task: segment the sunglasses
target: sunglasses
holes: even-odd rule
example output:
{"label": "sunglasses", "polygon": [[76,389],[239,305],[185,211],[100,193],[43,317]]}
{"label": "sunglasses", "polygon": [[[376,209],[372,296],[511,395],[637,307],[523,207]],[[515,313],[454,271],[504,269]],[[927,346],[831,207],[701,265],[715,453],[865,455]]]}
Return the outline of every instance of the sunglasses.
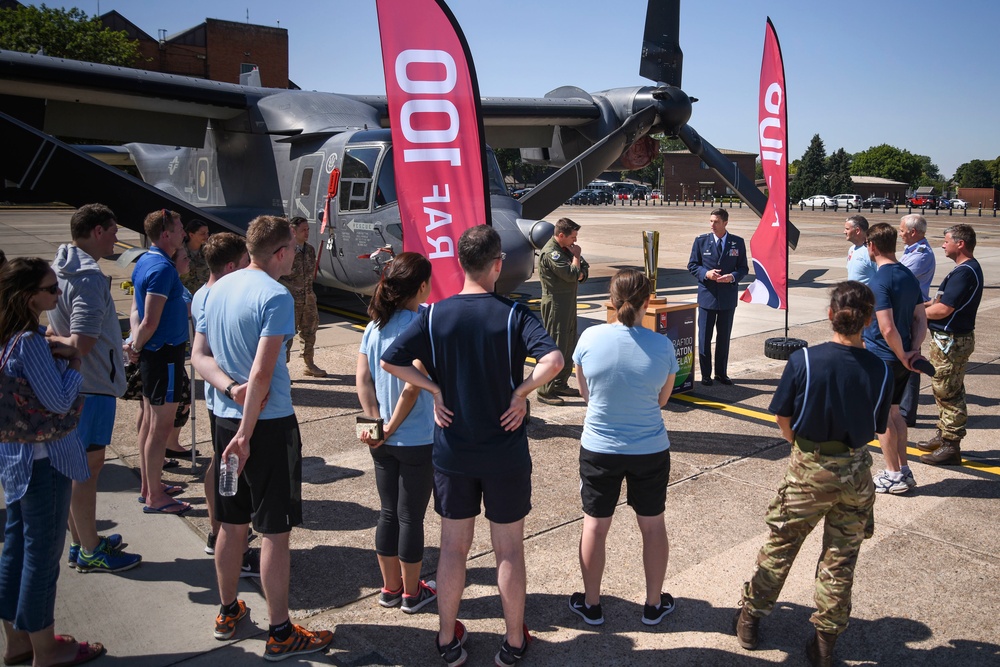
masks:
{"label": "sunglasses", "polygon": [[47,292],[52,295],[57,295],[59,291],[59,286],[57,282],[49,286],[40,287],[35,291],[40,292]]}

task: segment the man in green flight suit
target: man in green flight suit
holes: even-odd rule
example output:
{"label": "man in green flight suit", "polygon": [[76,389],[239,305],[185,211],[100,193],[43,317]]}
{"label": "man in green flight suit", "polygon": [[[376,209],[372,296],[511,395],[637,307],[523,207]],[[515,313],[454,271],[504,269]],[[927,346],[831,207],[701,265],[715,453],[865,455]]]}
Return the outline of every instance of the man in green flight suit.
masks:
{"label": "man in green flight suit", "polygon": [[[542,287],[541,314],[543,325],[558,346],[565,360],[571,360],[577,339],[577,299],[578,285],[586,280],[589,274],[589,265],[581,255],[581,249],[576,243],[580,225],[567,218],[561,218],[556,222],[553,236],[542,249],[539,261],[539,276]],[[537,390],[538,401],[550,405],[564,405],[563,396],[578,397],[579,390],[568,387],[567,381],[572,369],[572,364],[567,362],[557,376]]]}
{"label": "man in green flight suit", "polygon": [[[305,363],[304,375],[320,378],[327,377],[327,372],[314,364],[314,350],[318,324],[318,312],[316,296],[313,287],[313,281],[316,264],[316,250],[308,241],[310,229],[308,221],[301,217],[295,217],[290,220],[295,242],[295,257],[290,274],[281,277],[279,281],[289,290],[294,300],[295,325],[302,344],[302,357]],[[293,339],[288,339],[286,346],[286,364],[290,359]]]}

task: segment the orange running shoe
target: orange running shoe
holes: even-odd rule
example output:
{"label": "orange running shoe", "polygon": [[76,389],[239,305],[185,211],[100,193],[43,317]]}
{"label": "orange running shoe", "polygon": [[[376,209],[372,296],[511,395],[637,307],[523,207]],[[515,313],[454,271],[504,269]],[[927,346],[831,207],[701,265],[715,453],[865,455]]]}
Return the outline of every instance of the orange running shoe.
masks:
{"label": "orange running shoe", "polygon": [[239,621],[248,615],[250,610],[242,600],[237,600],[238,609],[235,614],[221,614],[217,615],[214,635],[217,640],[227,640],[233,637],[237,625]]}
{"label": "orange running shoe", "polygon": [[300,626],[293,624],[292,632],[285,641],[279,641],[273,637],[269,636],[264,655],[264,659],[270,661],[279,661],[290,657],[322,651],[326,649],[333,640],[333,632],[326,630],[311,632]]}

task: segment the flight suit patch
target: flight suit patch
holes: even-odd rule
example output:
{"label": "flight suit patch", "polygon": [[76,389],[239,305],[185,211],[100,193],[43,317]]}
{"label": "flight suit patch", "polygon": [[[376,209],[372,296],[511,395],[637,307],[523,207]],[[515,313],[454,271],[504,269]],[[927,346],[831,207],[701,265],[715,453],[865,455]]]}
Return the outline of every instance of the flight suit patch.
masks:
{"label": "flight suit patch", "polygon": [[555,251],[551,253],[551,257],[552,259],[557,261],[561,258],[561,254],[557,251]]}

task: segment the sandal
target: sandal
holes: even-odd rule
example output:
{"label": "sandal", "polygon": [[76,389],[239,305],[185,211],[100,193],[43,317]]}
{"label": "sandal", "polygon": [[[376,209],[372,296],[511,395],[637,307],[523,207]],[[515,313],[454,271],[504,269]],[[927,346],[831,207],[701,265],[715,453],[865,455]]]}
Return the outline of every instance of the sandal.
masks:
{"label": "sandal", "polygon": [[97,643],[80,642],[78,645],[77,654],[72,660],[56,664],[54,667],[71,667],[89,662],[103,655],[107,651],[103,644]]}

